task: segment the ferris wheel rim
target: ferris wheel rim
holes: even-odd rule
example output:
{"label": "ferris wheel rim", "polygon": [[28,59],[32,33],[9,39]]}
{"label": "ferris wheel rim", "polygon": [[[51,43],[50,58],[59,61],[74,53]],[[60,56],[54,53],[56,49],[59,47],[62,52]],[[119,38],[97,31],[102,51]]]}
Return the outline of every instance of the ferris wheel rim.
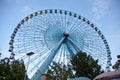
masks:
{"label": "ferris wheel rim", "polygon": [[[65,15],[68,14],[71,16],[71,15],[76,18],[76,16],[78,20],[79,19],[86,23],[87,24],[99,35],[105,46],[107,54],[107,66],[108,70],[110,65],[111,67],[111,52],[109,48],[109,46],[107,42],[107,41],[102,33],[96,26],[97,25],[95,25],[87,19],[83,17],[82,16],[72,12],[64,10],[59,10],[61,9],[57,10],[59,9],[48,9],[46,10],[41,10],[37,12],[35,12],[29,15],[22,20],[20,22],[16,27],[13,32],[9,43],[10,47],[9,48],[9,52],[11,52],[11,56],[15,57],[14,56],[15,54],[13,52],[13,47],[14,49],[13,43],[14,45],[14,39],[18,31],[21,27],[22,24],[23,26],[23,24],[31,19],[36,16],[42,14],[40,15],[44,14],[51,13],[51,11],[55,13],[58,13],[58,11],[61,15],[61,12],[65,14]],[[68,32],[65,32],[63,35],[67,37],[72,35]]]}

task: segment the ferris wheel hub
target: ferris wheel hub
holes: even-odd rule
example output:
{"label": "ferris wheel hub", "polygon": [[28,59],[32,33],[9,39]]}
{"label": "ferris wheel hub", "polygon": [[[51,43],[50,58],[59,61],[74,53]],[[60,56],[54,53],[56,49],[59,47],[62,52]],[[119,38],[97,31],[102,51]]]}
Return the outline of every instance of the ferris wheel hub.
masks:
{"label": "ferris wheel hub", "polygon": [[66,37],[70,36],[69,35],[69,32],[65,32],[64,35]]}

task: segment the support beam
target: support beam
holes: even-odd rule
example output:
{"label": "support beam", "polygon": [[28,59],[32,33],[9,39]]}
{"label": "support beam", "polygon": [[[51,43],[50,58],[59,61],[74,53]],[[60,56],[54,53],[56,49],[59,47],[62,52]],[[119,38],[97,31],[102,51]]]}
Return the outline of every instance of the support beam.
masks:
{"label": "support beam", "polygon": [[[32,80],[41,80],[41,76],[44,72],[45,74],[45,72],[48,68],[50,64],[55,56],[59,49],[62,44],[63,40],[64,42],[65,37],[63,37],[58,44],[57,47],[53,48],[50,54],[44,62],[38,69],[31,79]],[[40,74],[41,71],[42,74]],[[39,71],[40,71],[40,72],[39,73]]]}

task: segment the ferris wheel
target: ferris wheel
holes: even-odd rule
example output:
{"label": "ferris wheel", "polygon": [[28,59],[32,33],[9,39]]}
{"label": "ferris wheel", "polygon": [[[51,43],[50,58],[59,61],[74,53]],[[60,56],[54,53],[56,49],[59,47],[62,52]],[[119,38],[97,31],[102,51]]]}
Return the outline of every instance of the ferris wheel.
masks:
{"label": "ferris wheel", "polygon": [[17,25],[12,34],[11,37],[9,44],[10,45],[9,50],[9,52],[11,52],[10,58],[13,59],[22,59],[27,69],[27,73],[29,78],[32,80],[40,80],[40,75],[44,73],[45,73],[49,66],[52,62],[53,61],[60,63],[64,63],[65,64],[69,63],[71,57],[75,55],[77,52],[81,51],[86,52],[86,53],[91,55],[94,59],[98,59],[99,63],[102,67],[103,68],[109,70],[111,65],[111,53],[107,42],[104,36],[100,30],[91,22],[87,19],[75,13],[64,10],[56,10],[58,9],[52,10],[53,9],[49,10],[44,10],[33,13],[26,17]]}

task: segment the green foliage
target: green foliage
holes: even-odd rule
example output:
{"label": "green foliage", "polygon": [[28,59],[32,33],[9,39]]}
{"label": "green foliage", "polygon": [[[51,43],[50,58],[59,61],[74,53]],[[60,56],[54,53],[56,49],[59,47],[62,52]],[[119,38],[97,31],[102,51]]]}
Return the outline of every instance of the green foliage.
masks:
{"label": "green foliage", "polygon": [[102,73],[103,71],[102,72],[101,67],[98,63],[98,60],[94,60],[91,55],[88,55],[84,52],[78,52],[75,56],[71,58],[70,63],[71,61],[71,65],[65,65],[54,62],[53,63],[50,67],[47,72],[47,80],[67,80],[67,78],[78,77],[87,77],[91,79],[92,80],[98,75]]}
{"label": "green foliage", "polygon": [[71,63],[73,67],[74,72],[75,70],[75,76],[78,77],[84,76],[85,77],[90,77],[88,78],[92,79],[98,75],[99,74],[103,72],[102,70],[101,72],[101,67],[98,63],[98,60],[95,60],[91,57],[93,56],[88,55],[84,52],[78,52],[73,58],[72,56]]}
{"label": "green foliage", "polygon": [[0,80],[24,80],[25,72],[25,67],[23,63],[20,63],[20,61],[13,61],[13,62],[6,65],[4,64],[0,64]]}
{"label": "green foliage", "polygon": [[47,72],[47,80],[67,80],[68,77],[73,77],[73,75],[72,70],[70,65],[58,64],[60,63],[53,62],[53,63],[50,67]]}
{"label": "green foliage", "polygon": [[13,63],[11,64],[13,76],[14,76],[18,79],[16,80],[24,80],[25,74],[25,68],[24,64],[22,64],[18,61],[13,61],[15,62],[11,62]]}
{"label": "green foliage", "polygon": [[115,70],[119,70],[120,68],[120,60],[119,60],[111,67]]}
{"label": "green foliage", "polygon": [[10,71],[10,66],[8,65],[6,66],[2,64],[0,64],[0,80],[9,80],[10,76],[11,76]]}
{"label": "green foliage", "polygon": [[116,62],[112,67],[114,70],[119,70],[120,68],[120,55],[117,55],[118,60]]}

